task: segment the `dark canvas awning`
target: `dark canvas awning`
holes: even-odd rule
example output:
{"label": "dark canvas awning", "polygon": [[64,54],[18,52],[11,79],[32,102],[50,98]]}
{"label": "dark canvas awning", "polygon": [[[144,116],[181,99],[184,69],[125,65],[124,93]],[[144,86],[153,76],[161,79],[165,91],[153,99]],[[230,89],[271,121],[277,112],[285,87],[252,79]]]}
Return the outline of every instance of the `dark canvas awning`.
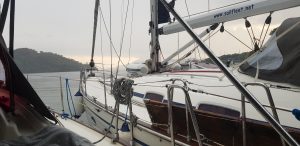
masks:
{"label": "dark canvas awning", "polygon": [[285,83],[289,83],[300,86],[300,36],[299,38],[300,32],[300,17],[296,18],[290,18],[284,21],[281,25],[272,36],[266,44],[261,51],[256,52],[256,54],[240,67],[240,71],[245,74],[252,76],[256,76],[258,70],[258,78],[270,81]]}

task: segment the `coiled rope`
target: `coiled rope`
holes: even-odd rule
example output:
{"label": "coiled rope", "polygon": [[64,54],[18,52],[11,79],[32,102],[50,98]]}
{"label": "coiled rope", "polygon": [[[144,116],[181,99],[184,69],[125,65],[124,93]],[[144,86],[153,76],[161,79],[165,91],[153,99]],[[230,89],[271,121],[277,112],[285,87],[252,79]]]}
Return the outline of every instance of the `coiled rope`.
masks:
{"label": "coiled rope", "polygon": [[121,104],[128,105],[131,100],[131,99],[133,95],[133,91],[132,86],[134,82],[134,81],[129,79],[123,78],[119,78],[121,79],[116,79],[113,86],[112,94],[113,94],[116,101]]}

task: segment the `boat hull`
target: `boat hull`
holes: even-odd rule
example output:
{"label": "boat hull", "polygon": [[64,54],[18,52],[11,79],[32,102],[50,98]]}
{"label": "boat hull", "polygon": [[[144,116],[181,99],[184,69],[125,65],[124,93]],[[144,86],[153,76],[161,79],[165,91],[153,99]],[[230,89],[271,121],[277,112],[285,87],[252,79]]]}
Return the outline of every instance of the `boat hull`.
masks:
{"label": "boat hull", "polygon": [[[232,116],[235,114],[219,114],[215,112],[210,112],[202,110],[195,109],[194,111],[198,122],[200,133],[210,140],[215,141],[224,145],[243,145],[243,140],[242,119],[238,116]],[[267,145],[278,146],[282,145],[280,137],[277,133],[268,123],[260,121],[250,119],[246,119],[246,139],[247,145],[263,146]],[[168,127],[162,125],[168,125],[168,107],[167,103],[163,103],[151,100],[145,100],[145,104],[151,118],[152,123],[155,123],[151,126],[155,129],[159,129],[168,132]],[[174,132],[177,136],[187,137],[186,111],[184,106],[173,106]],[[300,130],[293,128],[285,127],[290,134],[299,142],[300,140]],[[189,120],[189,130],[190,128],[192,138],[196,139],[191,120]]]}

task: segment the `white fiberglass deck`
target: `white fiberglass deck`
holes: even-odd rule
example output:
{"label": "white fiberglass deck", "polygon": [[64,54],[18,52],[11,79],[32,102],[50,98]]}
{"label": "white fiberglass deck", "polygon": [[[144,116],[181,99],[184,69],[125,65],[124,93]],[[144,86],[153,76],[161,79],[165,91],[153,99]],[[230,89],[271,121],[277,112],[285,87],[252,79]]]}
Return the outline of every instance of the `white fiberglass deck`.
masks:
{"label": "white fiberglass deck", "polygon": [[[66,129],[68,129],[81,136],[87,139],[93,143],[93,142],[97,141],[103,137],[104,135],[88,127],[70,119],[63,119],[60,117],[58,117],[58,119]],[[94,145],[97,146],[121,146],[121,144],[117,143],[112,143],[112,140],[109,138],[107,137],[100,142]]]}

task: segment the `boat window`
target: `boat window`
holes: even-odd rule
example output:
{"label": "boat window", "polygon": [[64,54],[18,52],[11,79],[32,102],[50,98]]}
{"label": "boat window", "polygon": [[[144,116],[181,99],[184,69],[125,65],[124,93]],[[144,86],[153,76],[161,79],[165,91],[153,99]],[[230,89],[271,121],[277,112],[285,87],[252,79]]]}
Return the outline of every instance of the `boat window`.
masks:
{"label": "boat window", "polygon": [[198,110],[200,110],[216,113],[228,116],[235,117],[240,117],[240,112],[236,110],[228,108],[222,106],[207,104],[201,104],[198,106]]}
{"label": "boat window", "polygon": [[133,96],[141,98],[145,97],[144,96],[144,94],[136,92],[133,92]]}
{"label": "boat window", "polygon": [[144,98],[144,99],[148,99],[157,101],[161,102],[163,99],[163,95],[162,95],[155,93],[148,92],[148,94],[147,92]]}
{"label": "boat window", "polygon": [[[183,107],[185,107],[185,104],[173,101],[173,105]],[[165,99],[161,102],[164,103],[168,103],[168,100],[165,100]]]}

